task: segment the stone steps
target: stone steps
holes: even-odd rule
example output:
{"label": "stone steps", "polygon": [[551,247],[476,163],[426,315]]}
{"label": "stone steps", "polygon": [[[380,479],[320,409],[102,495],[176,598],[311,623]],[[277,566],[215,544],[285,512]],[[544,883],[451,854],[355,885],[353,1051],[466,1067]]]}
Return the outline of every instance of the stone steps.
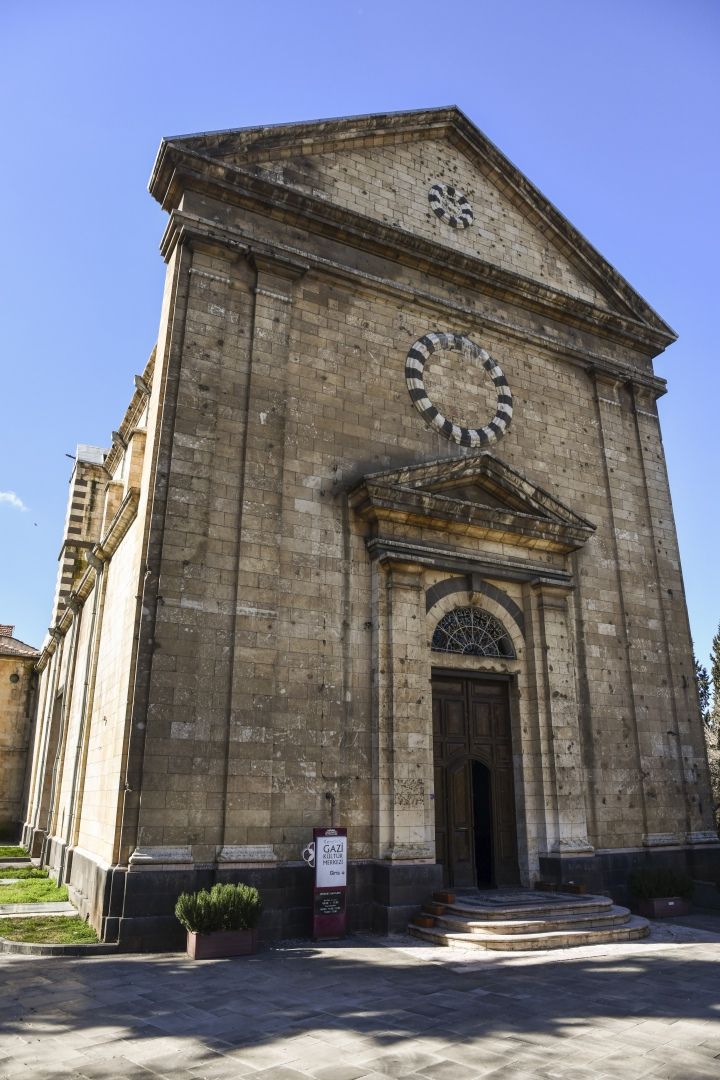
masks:
{"label": "stone steps", "polygon": [[436,927],[450,932],[491,933],[504,935],[552,932],[566,930],[597,929],[621,925],[627,922],[630,912],[626,908],[612,905],[607,910],[582,912],[582,913],[562,915],[557,918],[536,918],[525,920],[517,919],[480,921],[461,918],[451,915],[436,917]]}
{"label": "stone steps", "polygon": [[451,947],[474,948],[486,950],[540,950],[635,940],[646,936],[649,931],[648,921],[631,915],[628,909],[613,904],[612,898],[597,896],[579,896],[554,893],[551,898],[525,890],[515,889],[491,892],[466,892],[453,898],[442,894],[425,904],[421,913],[410,925],[409,932],[422,940]]}
{"label": "stone steps", "polygon": [[[553,903],[528,904],[520,905],[510,904],[501,907],[471,902],[464,897],[458,896],[452,905],[444,904],[447,910],[467,918],[475,918],[483,921],[504,922],[515,919],[522,922],[547,917],[552,918],[579,913],[606,913],[614,906],[611,898],[603,896],[572,897],[561,894],[553,894],[558,897],[558,901]],[[439,903],[433,899],[425,905],[423,910]]]}

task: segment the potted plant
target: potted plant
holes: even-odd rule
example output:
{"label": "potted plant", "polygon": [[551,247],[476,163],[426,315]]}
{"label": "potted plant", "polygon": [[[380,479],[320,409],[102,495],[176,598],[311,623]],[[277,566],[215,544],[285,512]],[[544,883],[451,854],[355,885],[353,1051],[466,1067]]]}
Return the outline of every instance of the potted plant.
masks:
{"label": "potted plant", "polygon": [[689,909],[688,901],[692,894],[694,884],[688,875],[668,869],[656,868],[643,868],[632,873],[628,881],[628,887],[638,914],[650,918],[659,918],[687,914]]}
{"label": "potted plant", "polygon": [[411,921],[412,925],[422,928],[431,928],[435,926],[436,920],[434,916],[421,912],[413,917]]}
{"label": "potted plant", "polygon": [[187,932],[187,952],[192,959],[208,959],[252,954],[256,951],[257,939],[256,927],[262,908],[261,898],[256,888],[243,884],[216,884],[211,889],[181,894],[178,898],[175,909],[176,916]]}

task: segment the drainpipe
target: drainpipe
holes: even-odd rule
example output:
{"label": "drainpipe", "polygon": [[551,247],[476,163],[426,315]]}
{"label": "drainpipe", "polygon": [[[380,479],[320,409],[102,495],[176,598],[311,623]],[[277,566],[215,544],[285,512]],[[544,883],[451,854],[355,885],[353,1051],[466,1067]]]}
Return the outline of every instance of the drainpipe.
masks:
{"label": "drainpipe", "polygon": [[75,847],[78,840],[86,770],[91,717],[93,709],[101,631],[102,627],[107,581],[103,560],[94,551],[87,555],[88,564],[95,570],[96,576],[84,676],[83,695],[77,741],[74,758],[73,773],[69,802],[69,811],[61,869],[57,884],[62,884],[65,880],[70,849]]}

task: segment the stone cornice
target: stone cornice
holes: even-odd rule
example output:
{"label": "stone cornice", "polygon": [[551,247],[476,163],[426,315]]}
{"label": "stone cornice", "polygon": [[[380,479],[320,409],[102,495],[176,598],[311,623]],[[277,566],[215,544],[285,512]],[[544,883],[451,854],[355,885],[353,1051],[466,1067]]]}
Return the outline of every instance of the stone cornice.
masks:
{"label": "stone cornice", "polygon": [[304,275],[309,270],[309,262],[286,256],[274,251],[266,253],[257,249],[248,251],[248,257],[258,277],[265,274],[286,279],[289,282],[295,281]]}
{"label": "stone cornice", "polygon": [[149,184],[151,193],[168,208],[173,183],[179,179],[178,166],[183,160],[202,160],[218,169],[217,175],[231,178],[242,170],[227,159],[241,160],[245,167],[321,153],[445,138],[500,190],[541,233],[551,239],[554,245],[617,306],[624,307],[649,328],[654,329],[667,344],[677,336],[651,307],[539,190],[455,105],[439,108],[360,116],[178,136],[162,141]]}
{"label": "stone cornice", "polygon": [[50,640],[44,644],[36,665],[37,671],[42,671],[49,659],[56,650],[60,639],[67,633],[76,615],[95,586],[100,572],[101,565],[111,559],[136,516],[139,503],[139,490],[131,487],[126,494],[101,541],[92,547],[91,555],[92,559],[77,585],[70,594],[56,624],[49,630]]}
{"label": "stone cornice", "polygon": [[[367,475],[349,494],[348,503],[357,515],[380,529],[384,523],[392,523],[395,527],[438,528],[454,537],[493,541],[538,550],[566,553],[582,547],[595,531],[595,526],[487,452],[459,459],[444,459],[402,469]],[[480,499],[476,502],[464,496],[456,497],[453,486],[476,485]],[[489,494],[499,505],[490,505],[482,500]]]}
{"label": "stone cornice", "polygon": [[594,531],[594,525],[489,451],[484,450],[462,457],[444,457],[389,470],[384,470],[366,475],[363,482],[377,482],[381,484],[397,485],[422,492],[448,493],[454,484],[477,483],[505,503],[506,508],[525,515],[546,517],[555,522]]}
{"label": "stone cornice", "polygon": [[[427,569],[446,571],[456,574],[481,574],[485,579],[521,582],[530,582],[538,579],[539,565],[530,561],[481,552],[477,554],[467,550],[443,546],[436,546],[425,541],[391,538],[380,535],[366,540],[366,547],[371,560],[386,564],[396,562],[416,564]],[[552,569],[542,565],[542,572],[545,577],[561,586],[570,587],[573,578],[565,571]]]}
{"label": "stone cornice", "polygon": [[357,493],[353,507],[360,516],[380,523],[385,521],[425,528],[437,528],[454,536],[490,540],[547,551],[568,552],[583,546],[593,530],[516,512],[469,504],[462,500],[393,485],[385,485],[366,482]]}
{"label": "stone cornice", "polygon": [[112,557],[128,530],[137,513],[139,501],[139,489],[130,487],[127,492],[109,525],[106,534],[94,550],[95,554],[104,561],[109,561]]}
{"label": "stone cornice", "polygon": [[564,360],[585,370],[604,371],[609,377],[646,388],[658,397],[666,393],[666,380],[622,362],[614,361],[588,348],[582,348],[569,341],[536,332],[521,324],[514,324],[506,318],[500,319],[437,293],[403,284],[284,244],[258,241],[239,230],[182,211],[173,211],[161,242],[161,254],[168,260],[178,244],[227,247],[235,254],[250,258],[256,252],[272,257],[273,253],[280,259],[288,256],[306,261],[312,271],[317,274],[347,280],[359,292],[371,296],[380,293],[425,309],[435,318],[440,310],[470,320],[479,328],[486,326],[497,333],[561,356]]}
{"label": "stone cornice", "polygon": [[[138,426],[138,422],[145,408],[148,395],[151,390],[155,361],[156,349],[154,346],[140,379],[136,380],[136,388],[118,430],[122,440],[127,444],[132,431]],[[104,461],[104,466],[111,477],[126,450],[115,440]],[[138,381],[142,385],[137,385]]]}

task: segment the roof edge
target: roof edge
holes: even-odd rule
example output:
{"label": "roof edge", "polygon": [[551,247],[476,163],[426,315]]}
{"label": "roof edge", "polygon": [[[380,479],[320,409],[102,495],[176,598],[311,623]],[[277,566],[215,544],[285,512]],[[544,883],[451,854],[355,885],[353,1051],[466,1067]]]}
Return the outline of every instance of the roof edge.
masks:
{"label": "roof edge", "polygon": [[601,253],[491,140],[456,105],[336,117],[327,119],[226,129],[162,138],[148,184],[149,191],[162,205],[169,180],[166,169],[173,152],[191,151],[202,156],[209,156],[208,152],[221,146],[224,139],[234,137],[256,149],[268,150],[290,140],[301,144],[305,133],[316,140],[339,141],[365,137],[373,132],[386,134],[422,129],[430,131],[449,126],[469,152],[481,156],[485,164],[513,189],[516,196],[540,217],[568,254],[569,250],[587,275],[615,294],[617,301],[629,308],[637,317],[666,338],[666,347],[677,339],[677,333]]}

